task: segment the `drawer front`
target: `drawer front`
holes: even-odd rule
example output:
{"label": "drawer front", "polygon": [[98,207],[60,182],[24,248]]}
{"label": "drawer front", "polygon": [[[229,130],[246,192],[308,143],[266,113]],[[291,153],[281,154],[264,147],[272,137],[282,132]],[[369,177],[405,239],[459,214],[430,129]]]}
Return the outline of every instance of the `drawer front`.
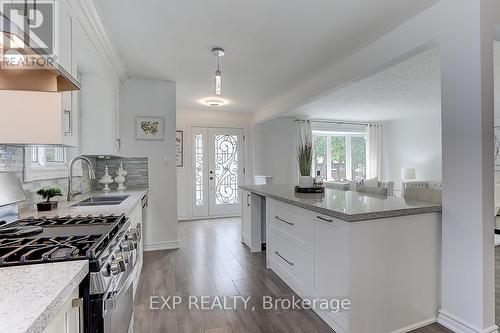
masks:
{"label": "drawer front", "polygon": [[310,297],[313,293],[314,289],[314,258],[312,253],[309,253],[291,243],[274,232],[270,232],[268,239],[267,252],[267,256],[270,268],[286,283],[300,296],[306,296]]}
{"label": "drawer front", "polygon": [[308,252],[313,252],[314,246],[314,216],[311,212],[286,204],[281,203],[273,200],[271,203],[270,220],[270,226],[272,230],[295,245]]}

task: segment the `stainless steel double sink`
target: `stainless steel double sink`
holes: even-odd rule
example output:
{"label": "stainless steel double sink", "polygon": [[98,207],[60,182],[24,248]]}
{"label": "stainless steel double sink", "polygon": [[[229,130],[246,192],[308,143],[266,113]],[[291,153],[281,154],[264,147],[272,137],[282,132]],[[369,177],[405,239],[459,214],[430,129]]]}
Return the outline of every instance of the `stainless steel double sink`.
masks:
{"label": "stainless steel double sink", "polygon": [[115,196],[93,196],[87,199],[73,205],[71,206],[74,207],[95,206],[115,205],[119,205],[120,204],[126,199],[130,196],[126,195],[117,195]]}

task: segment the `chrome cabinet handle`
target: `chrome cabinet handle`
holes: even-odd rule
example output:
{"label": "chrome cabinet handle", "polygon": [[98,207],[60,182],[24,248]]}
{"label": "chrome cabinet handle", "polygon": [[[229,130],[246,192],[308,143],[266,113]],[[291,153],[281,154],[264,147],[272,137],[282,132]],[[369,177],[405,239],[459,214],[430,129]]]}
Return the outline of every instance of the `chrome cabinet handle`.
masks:
{"label": "chrome cabinet handle", "polygon": [[250,201],[249,203],[250,195],[251,194],[247,194],[247,206],[250,207]]}
{"label": "chrome cabinet handle", "polygon": [[294,266],[294,263],[288,260],[281,255],[280,254],[278,251],[275,251],[275,254],[278,256],[288,264],[291,266]]}
{"label": "chrome cabinet handle", "polygon": [[278,216],[275,216],[276,219],[291,226],[294,226],[294,223],[289,222],[283,219]]}
{"label": "chrome cabinet handle", "polygon": [[83,302],[83,298],[79,298],[77,299],[73,299],[72,302],[72,307],[74,308],[78,308],[79,310],[79,333],[84,333],[84,317]]}
{"label": "chrome cabinet handle", "polygon": [[318,219],[326,222],[332,223],[334,222],[333,219],[327,219],[320,216],[317,216]]}
{"label": "chrome cabinet handle", "polygon": [[116,138],[116,150],[121,150],[121,138]]}
{"label": "chrome cabinet handle", "polygon": [[65,108],[64,113],[64,114],[68,116],[68,129],[63,133],[67,136],[71,136],[72,134],[72,125],[73,127],[72,120],[72,114],[71,110],[66,110]]}

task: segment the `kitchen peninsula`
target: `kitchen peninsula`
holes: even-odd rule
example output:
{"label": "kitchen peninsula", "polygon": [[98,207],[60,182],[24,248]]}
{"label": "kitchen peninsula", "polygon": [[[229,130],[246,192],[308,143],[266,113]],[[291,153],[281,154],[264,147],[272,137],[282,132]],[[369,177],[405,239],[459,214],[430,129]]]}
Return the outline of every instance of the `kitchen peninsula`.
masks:
{"label": "kitchen peninsula", "polygon": [[256,185],[252,186],[241,186],[243,210],[242,240],[254,251],[259,251],[262,243],[266,244],[267,267],[272,270],[302,298],[321,298],[350,299],[352,309],[336,313],[319,309],[313,310],[337,332],[362,333],[408,332],[436,321],[438,308],[441,225],[441,205],[429,202],[406,201],[402,198],[369,196],[358,192],[326,189],[324,194],[296,194],[292,185]]}

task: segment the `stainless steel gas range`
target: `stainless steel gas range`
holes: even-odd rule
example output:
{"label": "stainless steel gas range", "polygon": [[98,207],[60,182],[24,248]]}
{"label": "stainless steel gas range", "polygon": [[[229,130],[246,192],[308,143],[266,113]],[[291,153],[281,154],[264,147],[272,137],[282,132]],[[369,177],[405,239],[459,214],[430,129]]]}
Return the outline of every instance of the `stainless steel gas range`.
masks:
{"label": "stainless steel gas range", "polygon": [[130,222],[124,215],[118,216],[87,216],[43,218],[30,218],[8,222],[0,220],[0,267],[31,264],[37,264],[70,260],[88,260],[90,273],[80,286],[80,295],[83,300],[83,313],[85,328],[85,332],[92,333],[108,332],[119,333],[128,332],[133,312],[133,281],[136,275],[137,251],[137,244],[140,239],[140,231],[130,227]]}

